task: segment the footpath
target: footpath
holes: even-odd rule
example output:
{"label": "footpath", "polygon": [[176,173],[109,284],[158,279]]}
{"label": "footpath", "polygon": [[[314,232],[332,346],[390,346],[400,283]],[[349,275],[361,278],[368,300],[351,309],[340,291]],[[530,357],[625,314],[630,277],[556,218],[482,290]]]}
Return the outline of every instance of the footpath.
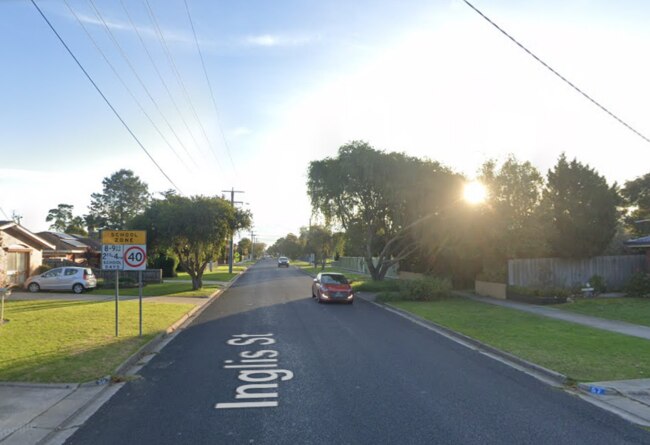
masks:
{"label": "footpath", "polygon": [[[641,426],[650,427],[650,379],[629,380],[578,383],[576,394],[587,401]],[[455,292],[456,295],[476,301],[508,308],[611,332],[650,340],[650,327],[573,313],[559,309],[479,296],[469,292]],[[423,325],[430,326],[433,330],[470,347],[480,350],[549,383],[564,387],[568,380],[566,377],[556,372],[525,361],[437,324],[391,306],[376,302],[374,294],[361,292],[359,296],[367,300],[385,307],[392,311]]]}
{"label": "footpath", "polygon": [[[104,403],[122,387],[125,383],[111,383],[107,377],[93,382],[79,383],[47,384],[12,382],[0,382],[0,445],[52,444],[62,444]],[[124,362],[116,371],[116,375],[133,376],[161,349],[172,340],[177,332],[188,324],[203,310],[239,278],[241,273],[230,282],[219,282],[224,288],[216,291],[208,297],[144,297],[144,302],[190,303],[195,305],[193,309]],[[42,293],[15,292],[11,296],[12,300],[35,300],[100,301],[113,300],[114,296],[88,293],[84,294]],[[137,296],[120,296],[120,301],[138,299]]]}

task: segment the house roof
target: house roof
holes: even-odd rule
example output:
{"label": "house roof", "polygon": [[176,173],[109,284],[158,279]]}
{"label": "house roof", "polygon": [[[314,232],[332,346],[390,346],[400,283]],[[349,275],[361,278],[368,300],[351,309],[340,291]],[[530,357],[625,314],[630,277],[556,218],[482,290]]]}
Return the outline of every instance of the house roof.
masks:
{"label": "house roof", "polygon": [[58,232],[51,232],[46,231],[37,233],[39,236],[51,243],[56,247],[53,250],[60,252],[77,253],[85,252],[87,249],[98,250],[102,247],[91,240],[80,236]]}
{"label": "house roof", "polygon": [[41,249],[54,249],[54,245],[40,237],[18,224],[12,221],[0,221],[0,231],[6,232],[12,236],[20,239],[32,246]]}
{"label": "house roof", "polygon": [[650,247],[650,236],[646,236],[644,237],[638,238],[626,241],[624,244],[627,246],[632,247],[640,247],[638,248],[646,247]]}

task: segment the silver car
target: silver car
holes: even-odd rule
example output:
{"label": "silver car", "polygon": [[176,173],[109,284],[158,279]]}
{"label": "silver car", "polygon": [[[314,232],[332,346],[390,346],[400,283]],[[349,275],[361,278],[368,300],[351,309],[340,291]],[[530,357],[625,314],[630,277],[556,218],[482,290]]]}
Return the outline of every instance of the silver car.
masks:
{"label": "silver car", "polygon": [[95,288],[97,284],[96,278],[91,268],[81,267],[58,267],[50,270],[39,275],[32,276],[26,280],[25,287],[31,292],[37,292],[41,290],[72,290],[73,293],[79,294],[87,290]]}

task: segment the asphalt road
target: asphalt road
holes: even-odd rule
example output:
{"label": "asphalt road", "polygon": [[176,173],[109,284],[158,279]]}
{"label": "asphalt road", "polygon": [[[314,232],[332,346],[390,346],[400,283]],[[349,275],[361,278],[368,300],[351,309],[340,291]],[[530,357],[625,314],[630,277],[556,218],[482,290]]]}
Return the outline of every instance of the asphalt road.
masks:
{"label": "asphalt road", "polygon": [[264,261],[251,268],[141,371],[143,379],[128,383],[67,441],[71,444],[505,444],[650,444],[650,433],[562,391],[548,387],[533,378],[434,333],[361,299],[353,305],[320,305],[310,298],[311,278],[296,269],[278,269],[273,261]]}

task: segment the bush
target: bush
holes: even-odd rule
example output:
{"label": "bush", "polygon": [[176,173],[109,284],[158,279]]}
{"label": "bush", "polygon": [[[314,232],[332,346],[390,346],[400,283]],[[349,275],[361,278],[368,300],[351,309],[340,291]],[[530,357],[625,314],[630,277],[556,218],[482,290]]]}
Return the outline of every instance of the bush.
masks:
{"label": "bush", "polygon": [[399,297],[404,300],[415,301],[430,301],[443,299],[451,296],[452,285],[450,280],[445,278],[429,277],[415,280],[399,280]]}
{"label": "bush", "polygon": [[605,280],[602,276],[597,275],[593,275],[588,281],[589,285],[593,288],[596,293],[601,293],[606,292],[607,288]]}
{"label": "bush", "polygon": [[526,303],[543,305],[548,304],[558,304],[565,303],[568,297],[572,294],[571,290],[560,288],[537,288],[517,286],[508,286],[506,291],[507,299]]}
{"label": "bush", "polygon": [[33,275],[39,275],[51,269],[52,267],[48,265],[44,264],[38,267],[37,267],[33,273]]}
{"label": "bush", "polygon": [[[129,277],[120,277],[119,282],[119,288],[137,288],[138,284],[137,280]],[[103,278],[101,282],[97,284],[99,287],[107,289],[115,288],[115,280],[111,279]],[[147,284],[143,283],[143,287]]]}
{"label": "bush", "polygon": [[392,291],[397,291],[400,289],[399,280],[388,279],[390,280],[375,281],[371,280],[363,281],[355,281],[352,286],[355,291],[377,292]]}
{"label": "bush", "polygon": [[507,283],[507,270],[506,266],[488,266],[483,269],[476,277],[477,280],[482,281],[497,283]]}
{"label": "bush", "polygon": [[641,272],[633,275],[628,283],[625,287],[625,291],[628,297],[642,297],[646,298],[650,297],[650,274]]}

